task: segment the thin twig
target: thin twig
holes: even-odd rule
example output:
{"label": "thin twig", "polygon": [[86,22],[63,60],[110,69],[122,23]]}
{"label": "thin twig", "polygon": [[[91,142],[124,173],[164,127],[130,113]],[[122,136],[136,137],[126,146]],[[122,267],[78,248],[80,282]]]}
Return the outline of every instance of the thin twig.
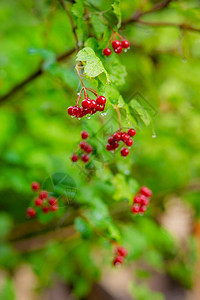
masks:
{"label": "thin twig", "polygon": [[[4,103],[7,100],[18,92],[28,84],[37,78],[44,73],[44,71],[42,67],[42,64],[40,64],[40,67],[34,72],[29,75],[23,80],[19,83],[17,84],[9,91],[4,95],[0,97],[0,104]],[[63,53],[64,54],[58,56],[56,60],[59,62],[64,60],[70,56],[75,50],[76,49],[72,49],[67,52]]]}
{"label": "thin twig", "polygon": [[78,37],[76,33],[76,27],[72,18],[70,14],[67,6],[63,0],[58,0],[64,9],[70,21],[74,37],[75,40],[76,50],[78,53],[79,49]]}
{"label": "thin twig", "polygon": [[116,111],[118,115],[119,128],[119,132],[121,129],[121,115],[118,107],[116,106],[114,106],[114,108]]}

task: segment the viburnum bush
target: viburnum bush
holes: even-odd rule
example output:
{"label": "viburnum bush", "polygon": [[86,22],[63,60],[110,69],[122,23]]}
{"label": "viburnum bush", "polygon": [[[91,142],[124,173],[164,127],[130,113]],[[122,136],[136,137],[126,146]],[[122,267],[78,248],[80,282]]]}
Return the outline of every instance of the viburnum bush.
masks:
{"label": "viburnum bush", "polygon": [[[0,252],[0,262],[9,274],[14,274],[17,266],[24,262],[31,264],[38,279],[38,291],[58,279],[67,283],[77,299],[87,299],[94,282],[99,281],[100,273],[113,274],[128,269],[134,274],[135,285],[131,284],[131,292],[134,299],[162,299],[162,295],[154,295],[146,286],[150,270],[170,275],[187,288],[192,286],[195,245],[189,233],[192,229],[182,230],[189,235],[180,244],[164,229],[168,215],[163,217],[165,209],[170,209],[170,204],[165,206],[165,201],[182,198],[190,200],[197,215],[200,207],[197,195],[188,196],[188,190],[198,190],[198,180],[189,184],[198,175],[198,143],[193,143],[199,136],[199,115],[194,108],[199,99],[198,68],[200,47],[195,35],[199,32],[197,5],[195,1],[156,1],[82,0],[69,1],[59,0],[28,4],[23,0],[18,8],[17,1],[11,1],[12,5],[4,4],[5,20],[11,22],[1,36],[6,44],[0,67],[0,85],[5,93],[0,99],[0,104],[13,97],[10,107],[1,112],[2,173],[8,168],[0,182],[3,192],[3,210],[8,211],[9,215],[2,215],[0,242],[3,246]],[[24,18],[12,18],[19,7]],[[188,210],[186,219],[191,220],[195,214]],[[188,37],[189,42],[186,48],[185,41]],[[140,287],[141,278],[145,283]],[[16,26],[18,32],[12,33]],[[8,63],[15,59],[15,64]],[[13,78],[9,73],[13,70]]]}

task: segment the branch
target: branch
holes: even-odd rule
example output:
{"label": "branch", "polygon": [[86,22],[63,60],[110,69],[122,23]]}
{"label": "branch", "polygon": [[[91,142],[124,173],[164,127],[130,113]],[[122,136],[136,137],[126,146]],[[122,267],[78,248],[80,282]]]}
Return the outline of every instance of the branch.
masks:
{"label": "branch", "polygon": [[156,12],[157,11],[165,8],[169,6],[169,4],[173,1],[177,1],[175,0],[164,0],[166,1],[162,1],[156,4],[149,10],[143,12],[139,10],[136,11],[131,18],[122,22],[122,27],[124,27],[126,25],[130,24],[134,22],[136,22],[142,17],[145,15]]}
{"label": "branch", "polygon": [[77,53],[79,49],[78,38],[78,37],[76,33],[76,27],[72,18],[66,5],[64,1],[65,0],[58,0],[64,9],[69,19],[71,24],[72,30],[74,36],[76,47],[76,49]]}
{"label": "branch", "polygon": [[200,33],[200,29],[194,27],[184,23],[179,24],[175,23],[165,22],[151,22],[145,21],[138,19],[136,22],[141,24],[144,25],[156,27],[176,27],[180,29],[196,32]]}
{"label": "branch", "polygon": [[[44,72],[41,65],[40,66],[36,71],[31,74],[26,78],[19,83],[14,86],[8,93],[0,97],[0,104],[4,102],[21,90],[24,87],[38,77],[44,73]],[[71,50],[58,56],[56,60],[59,62],[64,60],[72,54],[76,50],[74,49]]]}

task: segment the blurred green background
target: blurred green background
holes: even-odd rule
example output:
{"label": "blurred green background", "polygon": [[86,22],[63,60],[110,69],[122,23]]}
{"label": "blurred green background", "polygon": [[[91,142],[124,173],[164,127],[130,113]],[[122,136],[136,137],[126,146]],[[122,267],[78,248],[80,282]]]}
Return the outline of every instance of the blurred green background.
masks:
{"label": "blurred green background", "polygon": [[[58,1],[2,0],[0,4],[0,37],[1,41],[0,58],[0,196],[0,263],[3,274],[3,281],[0,294],[2,300],[18,299],[14,278],[17,271],[23,263],[31,266],[36,280],[35,286],[37,299],[41,299],[43,291],[54,283],[58,278],[69,285],[77,299],[83,299],[91,290],[94,282],[99,281],[106,268],[111,268],[112,248],[109,242],[110,238],[118,240],[127,247],[129,254],[124,269],[131,268],[132,278],[129,283],[129,292],[133,300],[164,299],[164,293],[159,286],[149,288],[149,282],[154,273],[166,274],[184,289],[193,290],[198,276],[198,254],[200,205],[199,197],[200,187],[200,121],[199,117],[200,105],[199,99],[200,89],[200,31],[181,29],[176,26],[148,26],[135,22],[121,28],[120,33],[130,41],[131,49],[126,53],[121,54],[115,62],[116,54],[106,60],[101,54],[104,41],[103,33],[107,25],[96,19],[96,11],[107,11],[115,24],[117,19],[109,14],[113,0],[84,1],[84,25],[83,32],[78,31],[80,42],[89,44],[88,37],[96,38],[100,46],[96,51],[114,80],[114,86],[121,94],[126,104],[134,97],[143,108],[141,115],[134,111],[130,121],[122,108],[123,127],[135,126],[137,131],[134,147],[126,159],[106,152],[105,147],[109,134],[117,129],[117,116],[110,99],[106,107],[107,114],[81,120],[71,119],[67,114],[67,107],[75,103],[79,81],[74,70],[76,55],[75,51],[57,63],[55,57],[74,50],[74,39],[68,17]],[[25,211],[34,197],[29,185],[33,181],[38,181],[42,184],[56,173],[61,173],[72,181],[76,191],[69,203],[67,194],[60,198],[59,204],[61,208],[55,215],[49,217],[39,216],[39,220],[28,220]],[[142,20],[149,22],[172,22],[178,24],[187,24],[200,29],[199,8],[199,1],[171,1],[169,6],[154,13],[144,16]],[[91,141],[95,151],[90,164],[85,169],[83,165],[74,166],[69,158],[80,140],[80,133],[83,129],[88,130],[92,136]],[[140,185],[146,185],[153,190],[153,199],[146,215],[142,217],[131,216],[129,203]],[[121,4],[122,20],[128,20],[137,9],[149,10],[159,1],[137,1],[123,0]],[[40,68],[43,72],[5,99],[3,98],[12,88]],[[73,1],[65,1],[76,25],[80,20],[76,15]],[[45,243],[40,242],[37,236],[51,234]],[[95,87],[96,83],[94,79],[88,79],[85,85]],[[74,231],[59,234],[62,228],[70,229],[72,225]],[[148,121],[145,114],[152,118]],[[75,230],[73,225],[75,219]]]}

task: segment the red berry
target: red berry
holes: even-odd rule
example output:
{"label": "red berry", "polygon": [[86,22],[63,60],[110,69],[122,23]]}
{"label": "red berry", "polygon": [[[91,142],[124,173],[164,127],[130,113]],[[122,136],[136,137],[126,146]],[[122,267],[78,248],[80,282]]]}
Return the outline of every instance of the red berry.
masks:
{"label": "red berry", "polygon": [[93,152],[93,149],[91,145],[88,145],[85,149],[85,150],[88,154]]}
{"label": "red berry", "polygon": [[48,199],[49,204],[52,206],[52,205],[56,205],[57,203],[57,199],[54,197],[52,197]]}
{"label": "red berry", "polygon": [[146,211],[146,205],[145,207],[144,205],[140,207],[140,211],[141,213],[145,213]]}
{"label": "red berry", "polygon": [[34,191],[38,191],[40,188],[40,184],[37,182],[33,182],[31,185],[32,190]]}
{"label": "red berry", "polygon": [[119,132],[117,132],[113,134],[113,139],[117,141],[120,141],[121,137],[121,133]]}
{"label": "red berry", "polygon": [[102,105],[97,104],[96,109],[96,111],[103,111],[105,107],[106,106]]}
{"label": "red berry", "polygon": [[30,208],[27,208],[27,213],[28,217],[32,218],[35,217],[36,213],[36,212],[32,207],[28,207]]}
{"label": "red berry", "polygon": [[116,266],[120,265],[122,262],[123,264],[124,258],[123,256],[116,256],[113,262],[113,265]]}
{"label": "red berry", "polygon": [[51,208],[52,211],[57,211],[58,210],[58,206],[56,205],[52,205]]}
{"label": "red berry", "polygon": [[73,114],[75,117],[79,117],[81,113],[81,108],[77,106],[76,105],[73,109]]}
{"label": "red berry", "polygon": [[113,137],[112,136],[108,138],[108,142],[109,144],[113,144],[115,141]]}
{"label": "red berry", "polygon": [[149,203],[149,198],[148,198],[142,194],[140,197],[141,201],[141,205],[147,206]]}
{"label": "red berry", "polygon": [[129,48],[130,46],[130,44],[128,40],[123,40],[121,43],[122,47],[125,48]]}
{"label": "red berry", "polygon": [[74,108],[75,107],[71,106],[69,107],[68,108],[68,113],[70,116],[74,115],[74,111],[73,113]]}
{"label": "red berry", "polygon": [[126,157],[129,153],[129,150],[128,149],[124,147],[124,148],[121,149],[121,156],[122,156]]}
{"label": "red berry", "polygon": [[39,195],[39,198],[44,199],[46,199],[48,196],[48,192],[46,191],[41,191]]}
{"label": "red berry", "polygon": [[110,151],[114,149],[113,148],[112,145],[108,143],[106,146],[106,150]]}
{"label": "red berry", "polygon": [[136,131],[133,129],[129,129],[128,132],[129,136],[133,137],[134,136],[136,135]]}
{"label": "red berry", "polygon": [[43,200],[39,198],[36,198],[34,202],[36,206],[41,206],[43,202]]}
{"label": "red berry", "polygon": [[137,195],[136,195],[133,200],[135,202],[133,203],[140,204],[141,202],[141,197]]}
{"label": "red berry", "polygon": [[115,51],[114,52],[118,54],[120,54],[121,53],[123,49],[121,45],[117,48],[113,50]]}
{"label": "red berry", "polygon": [[82,107],[85,108],[91,108],[92,105],[91,100],[87,99],[84,99],[82,102]]}
{"label": "red berry", "polygon": [[133,140],[132,139],[128,139],[126,142],[126,145],[130,147],[133,145]]}
{"label": "red berry", "polygon": [[114,40],[112,43],[112,44],[113,49],[117,49],[120,45],[121,47],[121,42],[118,40]]}
{"label": "red berry", "polygon": [[122,247],[123,246],[118,246],[117,249],[117,251],[119,255],[124,257],[127,256],[128,252],[127,252],[126,248]]}
{"label": "red berry", "polygon": [[131,209],[132,213],[136,214],[139,213],[140,209],[138,205],[133,205]]}
{"label": "red berry", "polygon": [[79,158],[78,155],[74,154],[73,154],[71,158],[72,162],[77,162]]}
{"label": "red berry", "polygon": [[141,194],[142,194],[147,197],[151,197],[152,196],[152,192],[148,187],[144,186],[143,185],[140,189]]}
{"label": "red berry", "polygon": [[128,133],[124,132],[122,132],[121,136],[121,140],[125,142],[128,141],[130,137],[129,137]]}
{"label": "red berry", "polygon": [[110,56],[112,52],[110,48],[106,48],[104,49],[103,50],[103,54],[106,56]]}
{"label": "red berry", "polygon": [[112,145],[113,149],[117,149],[119,147],[119,143],[118,142],[114,142]]}
{"label": "red berry", "polygon": [[96,102],[100,105],[105,105],[106,101],[106,98],[103,96],[98,96],[96,100]]}
{"label": "red berry", "polygon": [[86,149],[88,145],[87,142],[83,141],[82,140],[79,144],[80,148],[84,150]]}
{"label": "red berry", "polygon": [[96,108],[97,104],[98,103],[94,100],[91,100],[91,108]]}
{"label": "red berry", "polygon": [[89,156],[84,154],[81,155],[81,160],[85,163],[87,163],[89,160]]}
{"label": "red berry", "polygon": [[89,133],[86,131],[82,131],[81,134],[82,139],[87,139],[89,137]]}
{"label": "red berry", "polygon": [[42,209],[43,213],[48,213],[49,211],[49,207],[48,206],[44,206]]}

